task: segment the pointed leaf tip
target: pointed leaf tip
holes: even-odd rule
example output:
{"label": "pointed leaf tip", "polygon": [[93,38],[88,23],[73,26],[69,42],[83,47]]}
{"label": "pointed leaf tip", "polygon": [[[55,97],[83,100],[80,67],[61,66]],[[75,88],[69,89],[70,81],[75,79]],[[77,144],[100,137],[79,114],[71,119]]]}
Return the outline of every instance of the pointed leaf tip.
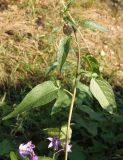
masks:
{"label": "pointed leaf tip", "polygon": [[116,110],[116,108],[117,108],[114,94],[112,88],[108,82],[103,79],[96,79],[92,78],[90,84],[90,89],[93,95],[98,101],[102,107],[103,108],[109,112],[109,113],[113,114]]}
{"label": "pointed leaf tip", "polygon": [[107,28],[103,26],[92,20],[84,19],[86,20],[81,21],[80,24],[82,27],[88,28],[92,30],[95,30],[103,32],[107,32],[111,31]]}
{"label": "pointed leaf tip", "polygon": [[60,88],[58,88],[54,85],[52,81],[47,81],[43,83],[38,85],[31,90],[25,97],[19,105],[15,108],[13,112],[12,112],[2,119],[3,120],[5,120],[16,116],[16,115],[28,110],[32,108],[39,107],[44,105],[54,100],[55,98],[56,100],[58,89]]}
{"label": "pointed leaf tip", "polygon": [[70,36],[66,36],[60,40],[58,51],[58,59],[57,57],[58,67],[59,71],[61,71],[62,67],[65,62],[69,52],[70,48],[70,43],[72,39],[72,37]]}

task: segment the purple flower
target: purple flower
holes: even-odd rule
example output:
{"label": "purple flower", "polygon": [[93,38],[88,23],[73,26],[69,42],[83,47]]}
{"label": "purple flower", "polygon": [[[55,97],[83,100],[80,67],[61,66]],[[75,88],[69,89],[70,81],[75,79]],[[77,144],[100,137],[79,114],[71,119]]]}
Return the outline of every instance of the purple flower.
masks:
{"label": "purple flower", "polygon": [[30,141],[26,144],[20,144],[19,148],[19,152],[20,154],[23,158],[27,157],[31,159],[29,160],[38,160],[38,158],[35,154],[33,149],[35,148],[35,145],[31,143],[33,142]]}
{"label": "purple flower", "polygon": [[19,153],[20,153],[22,157],[28,156],[34,152],[33,149],[35,148],[35,144],[34,146],[30,140],[27,144],[20,144],[19,149]]}
{"label": "purple flower", "polygon": [[34,155],[30,157],[30,160],[38,160],[38,156]]}
{"label": "purple flower", "polygon": [[53,147],[55,149],[53,150],[58,150],[58,148],[61,144],[61,142],[59,138],[57,137],[55,137],[53,138],[50,137],[46,139],[50,140],[50,143],[48,147],[49,148]]}

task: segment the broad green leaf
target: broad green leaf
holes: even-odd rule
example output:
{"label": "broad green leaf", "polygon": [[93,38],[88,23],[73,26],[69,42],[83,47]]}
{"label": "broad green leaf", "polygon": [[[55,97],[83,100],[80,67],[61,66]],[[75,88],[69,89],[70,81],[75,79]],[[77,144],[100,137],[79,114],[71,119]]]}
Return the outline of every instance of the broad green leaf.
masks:
{"label": "broad green leaf", "polygon": [[60,128],[47,128],[45,129],[42,130],[49,136],[52,137],[59,137],[60,133]]}
{"label": "broad green leaf", "polygon": [[93,97],[88,86],[84,84],[82,84],[82,83],[78,81],[76,86],[77,88],[76,100],[76,104],[79,108],[79,105],[81,107],[83,105],[92,105],[93,101]]}
{"label": "broad green leaf", "polygon": [[83,149],[81,148],[83,147],[76,144],[73,144],[72,147],[72,151],[69,156],[70,158],[70,160],[86,160],[87,158],[84,153]]}
{"label": "broad green leaf", "polygon": [[92,20],[84,19],[86,20],[81,21],[80,24],[82,27],[88,28],[92,30],[95,30],[103,32],[109,32],[109,29],[99,24]]}
{"label": "broad green leaf", "polygon": [[99,112],[95,112],[91,107],[85,105],[81,105],[81,106],[76,107],[83,112],[88,114],[89,115],[91,119],[98,121],[103,121],[102,113],[101,115]]}
{"label": "broad green leaf", "polygon": [[[66,136],[67,128],[67,124],[66,124],[61,127],[60,138],[60,139],[61,140],[63,147],[66,142]],[[72,134],[72,130],[73,129],[69,128],[68,136],[69,138],[68,143],[70,143],[71,138]]]}
{"label": "broad green leaf", "polygon": [[70,43],[72,38],[71,36],[65,36],[65,37],[61,39],[59,44],[58,51],[58,59],[57,60],[58,64],[58,68],[61,72],[62,67],[66,60],[67,56],[69,52],[70,47]]}
{"label": "broad green leaf", "polygon": [[77,89],[78,89],[82,92],[86,93],[89,97],[93,99],[93,97],[90,91],[88,86],[84,84],[79,81],[78,80],[76,85]]}
{"label": "broad green leaf", "polygon": [[58,97],[52,109],[51,115],[52,115],[61,111],[63,107],[64,108],[65,108],[69,106],[71,102],[70,98],[67,93],[63,90],[59,90],[58,93]]}
{"label": "broad green leaf", "polygon": [[92,152],[93,154],[94,152],[93,156],[94,156],[92,160],[100,160],[98,159],[102,160],[102,156],[103,158],[103,160],[107,160],[108,159],[104,156],[105,154],[105,150],[109,149],[107,148],[109,147],[105,145],[107,144],[101,142],[101,141],[94,139],[92,139],[93,147],[90,147],[90,148]]}
{"label": "broad green leaf", "polygon": [[41,156],[40,155],[39,160],[53,160],[53,159],[49,157],[45,157]]}
{"label": "broad green leaf", "polygon": [[83,60],[87,63],[89,67],[89,71],[93,72],[94,73],[100,74],[99,68],[100,66],[98,62],[92,55],[88,54],[83,56]]}
{"label": "broad green leaf", "polygon": [[19,105],[15,108],[13,112],[10,113],[10,114],[3,118],[3,120],[5,120],[12,117],[16,116],[16,115],[32,108],[39,107],[44,105],[54,100],[55,98],[56,100],[58,89],[52,82],[53,81],[47,81],[43,83],[38,85],[31,90],[25,97]]}
{"label": "broad green leaf", "polygon": [[102,107],[103,108],[108,111],[108,112],[112,114],[115,110],[116,111],[117,106],[116,105],[114,94],[112,88],[108,82],[102,79],[93,79],[92,77],[90,84],[90,89],[93,95],[98,101]]}
{"label": "broad green leaf", "polygon": [[14,152],[10,152],[10,156],[11,160],[18,160],[18,159],[15,153]]}
{"label": "broad green leaf", "polygon": [[3,156],[9,154],[12,149],[13,151],[13,146],[11,142],[7,140],[2,140],[4,141],[0,142],[0,156]]}
{"label": "broad green leaf", "polygon": [[45,76],[49,75],[51,72],[55,70],[58,64],[58,62],[56,62],[54,63],[48,67],[47,71],[46,72]]}
{"label": "broad green leaf", "polygon": [[82,127],[86,129],[88,132],[94,136],[96,136],[97,135],[98,123],[88,119],[83,119],[85,118],[79,115],[81,114],[74,113],[74,120],[76,123],[75,127],[79,128],[83,128]]}

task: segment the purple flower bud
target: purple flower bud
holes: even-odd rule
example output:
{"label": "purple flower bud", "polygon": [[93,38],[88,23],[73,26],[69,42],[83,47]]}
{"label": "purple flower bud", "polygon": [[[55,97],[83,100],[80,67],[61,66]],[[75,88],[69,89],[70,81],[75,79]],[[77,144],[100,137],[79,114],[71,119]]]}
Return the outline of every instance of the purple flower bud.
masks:
{"label": "purple flower bud", "polygon": [[53,147],[55,149],[53,150],[58,150],[58,148],[61,144],[61,142],[59,138],[57,137],[55,137],[53,138],[50,137],[46,139],[50,140],[50,143],[48,147],[49,148]]}

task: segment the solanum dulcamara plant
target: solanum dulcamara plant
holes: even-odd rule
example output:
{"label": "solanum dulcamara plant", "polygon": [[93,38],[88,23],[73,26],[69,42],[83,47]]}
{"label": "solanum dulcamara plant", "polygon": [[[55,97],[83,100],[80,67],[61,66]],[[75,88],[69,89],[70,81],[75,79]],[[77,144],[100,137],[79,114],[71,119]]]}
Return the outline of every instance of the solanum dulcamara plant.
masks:
{"label": "solanum dulcamara plant", "polygon": [[[61,75],[67,75],[70,71],[73,76],[70,76],[69,85],[71,87],[63,87],[63,79],[57,79],[57,76],[54,81],[49,80],[37,85],[29,92],[18,106],[9,114],[2,119],[5,120],[12,118],[28,110],[32,110],[38,107],[41,107],[53,101],[54,103],[52,107],[51,116],[57,115],[62,112],[64,117],[65,117],[63,122],[59,129],[58,129],[56,133],[56,128],[47,128],[47,133],[54,132],[54,135],[51,136],[50,133],[47,137],[47,141],[49,142],[48,149],[53,148],[54,152],[52,157],[44,157],[36,154],[34,150],[36,146],[29,140],[28,142],[20,144],[19,149],[19,153],[22,158],[26,158],[30,160],[55,160],[59,158],[62,153],[62,159],[67,160],[69,156],[74,148],[74,142],[72,145],[72,136],[74,132],[72,134],[72,126],[77,124],[79,120],[77,116],[75,116],[75,119],[72,124],[72,114],[76,115],[76,111],[82,112],[87,112],[87,107],[82,105],[82,101],[85,101],[85,96],[87,101],[93,99],[97,100],[102,108],[111,114],[117,114],[117,109],[114,94],[112,88],[108,82],[104,80],[100,72],[100,66],[98,62],[92,54],[87,44],[84,39],[80,28],[82,27],[100,31],[101,32],[109,32],[109,30],[92,20],[85,19],[81,21],[75,21],[73,17],[70,12],[70,9],[75,1],[70,0],[66,3],[62,0],[60,4],[62,4],[63,8],[60,14],[63,20],[63,35],[59,43],[57,55],[57,60],[49,67],[47,71],[46,76],[50,74],[55,70]],[[81,38],[87,50],[86,53],[81,49],[81,44],[78,39]],[[87,80],[89,85],[84,84],[81,80],[84,76]],[[10,155],[11,160],[16,160],[13,158],[17,157],[13,151]],[[74,60],[68,61],[70,56],[67,55],[73,54]],[[69,64],[69,67],[66,67],[68,63]]]}

